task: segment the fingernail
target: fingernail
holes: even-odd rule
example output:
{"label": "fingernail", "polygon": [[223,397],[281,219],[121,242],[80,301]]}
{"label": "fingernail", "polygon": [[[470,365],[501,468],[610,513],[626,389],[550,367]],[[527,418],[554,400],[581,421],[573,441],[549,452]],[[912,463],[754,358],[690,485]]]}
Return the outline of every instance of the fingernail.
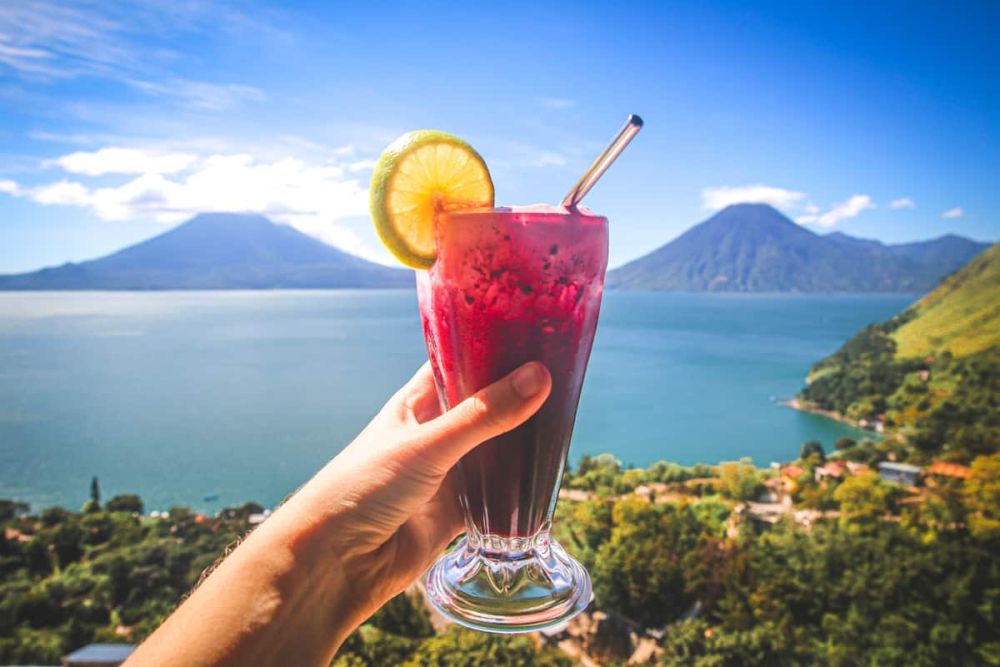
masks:
{"label": "fingernail", "polygon": [[540,364],[536,363],[530,363],[516,370],[512,379],[512,383],[516,393],[525,401],[533,397],[541,391],[545,382],[545,374]]}

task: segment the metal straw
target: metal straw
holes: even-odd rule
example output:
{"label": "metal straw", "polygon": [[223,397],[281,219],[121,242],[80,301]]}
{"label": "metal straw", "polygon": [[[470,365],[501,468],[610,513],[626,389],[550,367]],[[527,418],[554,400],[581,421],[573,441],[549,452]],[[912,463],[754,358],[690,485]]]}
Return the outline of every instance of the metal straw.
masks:
{"label": "metal straw", "polygon": [[593,163],[564,199],[562,205],[568,208],[575,207],[586,195],[643,126],[643,120],[636,114],[631,114],[622,128],[617,135]]}

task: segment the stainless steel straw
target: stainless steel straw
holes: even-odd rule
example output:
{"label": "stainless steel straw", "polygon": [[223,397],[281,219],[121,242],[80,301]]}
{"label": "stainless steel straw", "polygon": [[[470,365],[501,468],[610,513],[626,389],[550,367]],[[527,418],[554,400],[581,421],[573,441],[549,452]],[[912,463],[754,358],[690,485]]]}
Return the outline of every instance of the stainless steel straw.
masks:
{"label": "stainless steel straw", "polygon": [[575,207],[586,195],[639,131],[643,125],[642,119],[637,114],[631,114],[618,134],[592,164],[581,178],[566,196],[562,202],[563,206],[568,208]]}

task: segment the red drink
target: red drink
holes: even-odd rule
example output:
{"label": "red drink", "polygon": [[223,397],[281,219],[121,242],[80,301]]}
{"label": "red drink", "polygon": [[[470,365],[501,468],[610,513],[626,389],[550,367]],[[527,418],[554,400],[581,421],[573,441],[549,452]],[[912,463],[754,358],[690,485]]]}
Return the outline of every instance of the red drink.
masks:
{"label": "red drink", "polygon": [[462,500],[470,527],[481,538],[531,538],[544,529],[552,513],[571,438],[577,406],[599,314],[607,256],[607,218],[561,208],[540,206],[451,213],[437,225],[437,260],[429,272],[418,272],[418,294],[424,331],[442,402],[449,408],[528,361],[540,361],[549,369],[553,381],[551,394],[540,410],[523,425],[476,448],[459,463],[464,482]]}
{"label": "red drink", "polygon": [[579,210],[578,204],[641,127],[643,121],[633,113],[610,145],[603,151],[557,207],[481,208],[494,204],[494,185],[483,159],[465,141],[436,130],[408,132],[387,148],[376,165],[370,189],[371,215],[380,238],[403,263],[417,269],[417,287],[422,323],[441,405],[449,409],[528,362],[543,362],[552,377],[551,393],[534,415],[516,429],[479,445],[457,463],[467,534],[428,569],[425,581],[428,599],[441,614],[466,626],[491,632],[526,632],[564,623],[587,607],[593,594],[588,572],[550,536],[551,523],[599,313],[608,253],[608,219]]}

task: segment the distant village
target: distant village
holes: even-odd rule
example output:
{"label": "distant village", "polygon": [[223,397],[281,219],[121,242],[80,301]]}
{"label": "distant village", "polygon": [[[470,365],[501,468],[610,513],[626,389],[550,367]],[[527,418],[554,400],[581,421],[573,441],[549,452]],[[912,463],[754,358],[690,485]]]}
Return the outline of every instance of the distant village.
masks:
{"label": "distant village", "polygon": [[[771,464],[779,473],[765,481],[766,489],[757,502],[746,502],[734,508],[734,515],[742,514],[755,520],[773,524],[789,513],[797,524],[807,527],[820,518],[838,518],[840,513],[836,510],[795,509],[791,496],[807,469],[797,464]],[[922,497],[918,486],[935,484],[941,478],[968,479],[971,469],[965,465],[937,461],[924,468],[910,464],[885,461],[878,464],[878,472],[882,481],[902,485],[912,494],[903,503],[921,502]],[[818,483],[838,482],[847,477],[869,472],[871,467],[863,463],[838,460],[829,460],[813,469],[814,480]]]}

